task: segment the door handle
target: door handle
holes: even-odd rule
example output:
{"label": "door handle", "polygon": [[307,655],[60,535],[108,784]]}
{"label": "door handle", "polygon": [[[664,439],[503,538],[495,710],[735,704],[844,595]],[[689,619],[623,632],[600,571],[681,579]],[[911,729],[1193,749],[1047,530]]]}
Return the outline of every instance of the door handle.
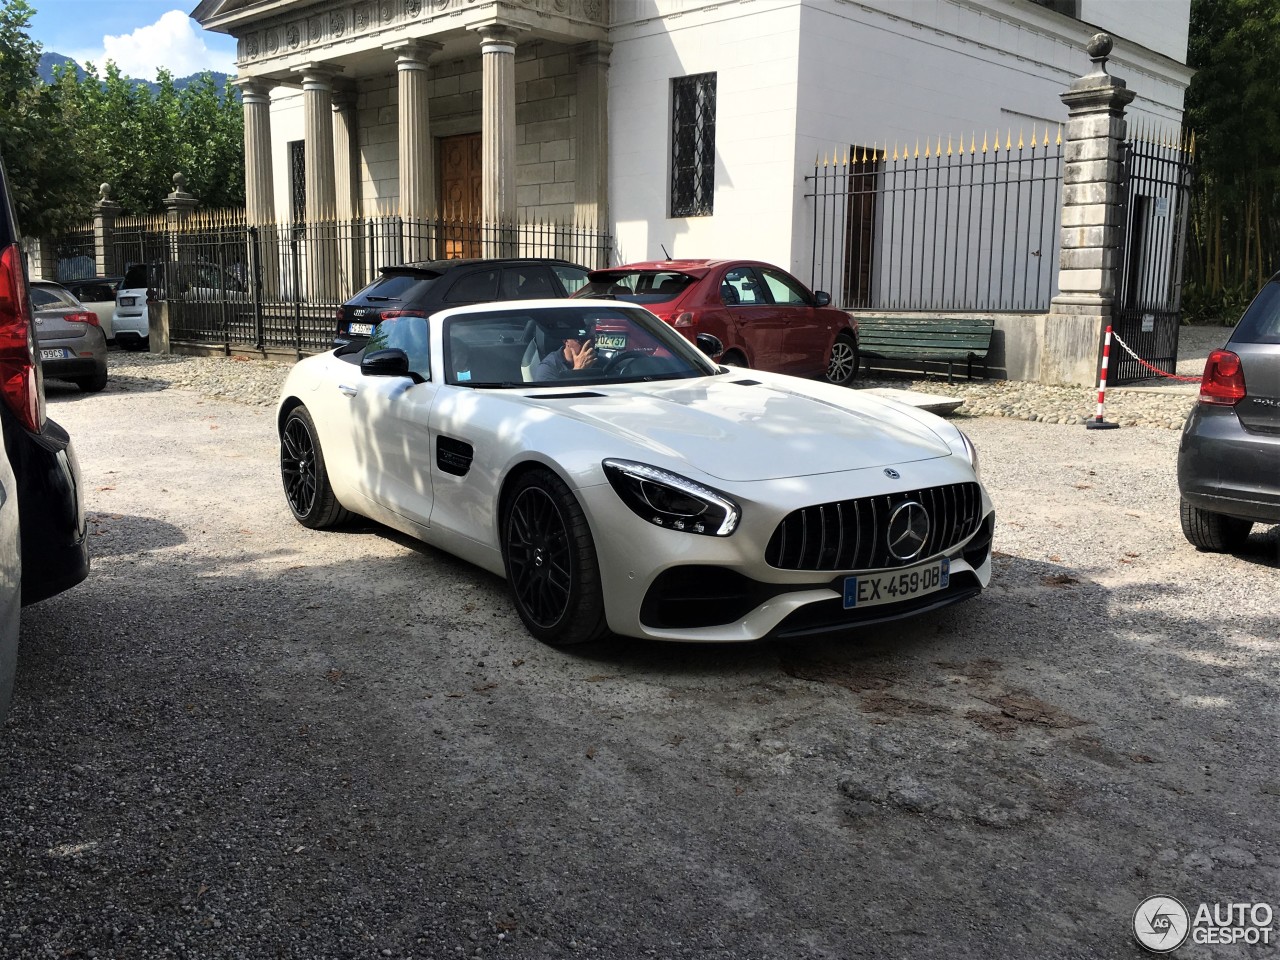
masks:
{"label": "door handle", "polygon": [[345,396],[349,398],[354,398],[357,393],[357,388],[355,387],[343,384],[339,384],[338,387],[339,391]]}

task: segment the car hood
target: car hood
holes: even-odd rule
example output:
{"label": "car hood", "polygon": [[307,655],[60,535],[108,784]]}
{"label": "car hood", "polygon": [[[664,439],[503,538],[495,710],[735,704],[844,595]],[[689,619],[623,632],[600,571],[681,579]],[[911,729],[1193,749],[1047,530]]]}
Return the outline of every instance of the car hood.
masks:
{"label": "car hood", "polygon": [[877,467],[949,456],[952,452],[945,441],[924,423],[915,411],[890,401],[801,381],[779,376],[769,383],[720,377],[662,384],[599,386],[525,394],[524,401],[622,437],[665,458],[683,460],[705,474],[726,481],[757,481]]}

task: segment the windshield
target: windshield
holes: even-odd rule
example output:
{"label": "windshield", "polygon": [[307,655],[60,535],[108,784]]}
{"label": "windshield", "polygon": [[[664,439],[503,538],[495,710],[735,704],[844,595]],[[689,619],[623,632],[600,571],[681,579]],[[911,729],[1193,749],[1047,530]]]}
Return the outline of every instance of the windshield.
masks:
{"label": "windshield", "polygon": [[708,376],[719,369],[678,332],[645,310],[620,306],[576,305],[557,308],[495,310],[449,318],[444,329],[446,381],[459,386],[513,388],[537,383],[553,386],[655,381]]}
{"label": "windshield", "polygon": [[683,273],[656,270],[634,271],[599,271],[592,274],[587,284],[575,294],[575,298],[609,298],[642,304],[663,303],[677,298],[696,282],[696,278]]}
{"label": "windshield", "polygon": [[1280,282],[1272,281],[1265,285],[1250,305],[1237,325],[1230,339],[1236,343],[1244,343],[1275,344],[1280,343]]}

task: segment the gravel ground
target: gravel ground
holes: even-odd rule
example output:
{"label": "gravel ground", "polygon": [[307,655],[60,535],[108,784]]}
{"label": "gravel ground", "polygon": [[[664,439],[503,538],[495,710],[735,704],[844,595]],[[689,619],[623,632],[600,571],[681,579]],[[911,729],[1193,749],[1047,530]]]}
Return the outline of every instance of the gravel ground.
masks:
{"label": "gravel ground", "polygon": [[[17,691],[0,744],[0,957],[453,958],[1143,957],[1129,926],[1138,902],[1160,892],[1188,902],[1274,900],[1280,873],[1280,779],[1275,764],[1280,623],[1277,529],[1257,529],[1242,556],[1200,555],[1183,541],[1176,521],[1175,431],[1144,427],[1104,433],[997,417],[968,418],[998,512],[996,578],[982,598],[938,614],[841,641],[706,648],[613,641],[570,654],[540,646],[522,631],[500,580],[375,525],[319,534],[294,524],[279,492],[272,410],[204,395],[259,383],[270,403],[266,364],[113,356],[113,384],[98,396],[50,385],[50,411],[75,437],[85,476],[95,569],[82,586],[24,611]],[[1179,957],[1269,956],[1247,947],[1185,946]]]}

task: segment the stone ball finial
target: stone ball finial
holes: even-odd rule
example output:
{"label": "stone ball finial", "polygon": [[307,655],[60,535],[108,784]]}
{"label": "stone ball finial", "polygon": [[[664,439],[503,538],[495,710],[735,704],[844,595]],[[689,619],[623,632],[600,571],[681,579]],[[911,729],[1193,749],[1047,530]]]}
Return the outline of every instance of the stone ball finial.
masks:
{"label": "stone ball finial", "polygon": [[1086,50],[1099,72],[1106,73],[1106,62],[1113,48],[1113,41],[1111,36],[1103,31],[1092,36],[1086,46]]}
{"label": "stone ball finial", "polygon": [[107,182],[103,182],[99,189],[100,201],[111,201],[112,186]]}
{"label": "stone ball finial", "polygon": [[177,192],[185,192],[186,178],[184,174],[180,172],[176,172],[173,176],[172,181]]}

